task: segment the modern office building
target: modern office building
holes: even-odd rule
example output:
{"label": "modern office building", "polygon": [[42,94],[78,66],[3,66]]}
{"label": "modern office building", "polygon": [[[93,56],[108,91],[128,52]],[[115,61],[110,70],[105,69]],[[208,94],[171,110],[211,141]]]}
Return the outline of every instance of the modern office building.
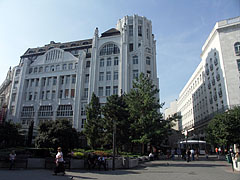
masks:
{"label": "modern office building", "polygon": [[158,87],[158,81],[156,67],[156,42],[152,33],[152,25],[151,21],[138,15],[126,16],[118,21],[116,27],[108,30],[99,35],[98,27],[96,28],[92,39],[87,39],[78,41],[63,43],[57,43],[53,41],[43,47],[29,48],[21,57],[19,65],[15,67],[13,80],[8,107],[9,109],[7,119],[16,122],[20,122],[26,129],[32,121],[36,127],[40,122],[59,119],[67,119],[73,122],[73,126],[80,131],[82,130],[86,116],[85,107],[90,102],[93,91],[99,97],[102,104],[106,103],[106,98],[113,94],[120,94],[125,92],[129,92],[132,87],[132,82],[141,72],[147,74],[152,79],[154,84]]}
{"label": "modern office building", "polygon": [[184,131],[187,130],[190,137],[202,139],[205,137],[204,129],[208,123],[216,113],[223,112],[230,108],[240,105],[240,16],[235,18],[229,19],[217,22],[202,48],[201,60],[202,60],[189,80],[179,95],[179,98],[177,104],[177,111],[181,114],[182,118],[180,124],[180,130]]}

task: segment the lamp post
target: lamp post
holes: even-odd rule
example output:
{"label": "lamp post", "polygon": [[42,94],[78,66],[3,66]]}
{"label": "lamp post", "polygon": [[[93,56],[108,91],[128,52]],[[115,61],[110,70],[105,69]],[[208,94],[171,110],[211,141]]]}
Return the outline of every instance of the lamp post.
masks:
{"label": "lamp post", "polygon": [[187,145],[188,135],[188,131],[189,130],[185,129],[185,133],[184,131],[186,142],[186,148],[187,150]]}
{"label": "lamp post", "polygon": [[115,170],[115,156],[116,142],[116,126],[115,117],[113,120],[113,153],[112,166],[112,170]]}

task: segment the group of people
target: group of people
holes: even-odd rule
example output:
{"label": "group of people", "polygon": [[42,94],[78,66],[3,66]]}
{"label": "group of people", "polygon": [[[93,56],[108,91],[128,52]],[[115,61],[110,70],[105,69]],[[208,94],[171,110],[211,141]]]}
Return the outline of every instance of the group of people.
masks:
{"label": "group of people", "polygon": [[105,171],[107,170],[107,165],[105,157],[102,155],[98,156],[95,154],[93,154],[89,153],[87,159],[88,164],[88,168],[89,170],[94,169],[97,164],[98,166],[98,170],[102,169],[101,168],[102,165]]}

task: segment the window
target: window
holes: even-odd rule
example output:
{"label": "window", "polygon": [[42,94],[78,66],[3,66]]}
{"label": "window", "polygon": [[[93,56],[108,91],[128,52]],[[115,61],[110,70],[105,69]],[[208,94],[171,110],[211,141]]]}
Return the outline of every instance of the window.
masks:
{"label": "window", "polygon": [[[18,81],[15,81],[14,84],[13,89],[16,89],[18,85]],[[28,84],[27,85],[28,87]]]}
{"label": "window", "polygon": [[70,82],[70,75],[66,76],[66,84],[69,84]]}
{"label": "window", "polygon": [[60,117],[58,116],[62,117],[60,116],[64,117],[68,117],[71,116],[69,117],[73,116],[73,114],[72,105],[59,105],[57,111],[57,116]]}
{"label": "window", "polygon": [[43,78],[42,81],[42,86],[45,86],[46,84],[46,78]]}
{"label": "window", "polygon": [[90,66],[90,61],[86,61],[86,68],[89,68]]}
{"label": "window", "polygon": [[43,72],[43,67],[40,67],[39,70],[39,72]]}
{"label": "window", "polygon": [[133,79],[134,79],[138,78],[138,70],[133,70]]}
{"label": "window", "polygon": [[147,75],[150,79],[151,75],[151,71],[147,71]]}
{"label": "window", "polygon": [[133,56],[133,64],[138,64],[138,56]]}
{"label": "window", "polygon": [[114,74],[114,80],[118,80],[118,71],[115,71]]}
{"label": "window", "polygon": [[84,128],[84,125],[86,121],[85,117],[83,120],[82,118],[81,128]]}
{"label": "window", "polygon": [[84,88],[84,98],[88,98],[88,88]]}
{"label": "window", "polygon": [[89,83],[89,74],[86,74],[85,77],[85,83]]}
{"label": "window", "polygon": [[237,59],[237,62],[238,70],[240,73],[240,59]]}
{"label": "window", "polygon": [[29,99],[27,100],[31,101],[33,96],[32,97],[32,92],[29,92]]}
{"label": "window", "polygon": [[49,66],[46,66],[45,68],[45,72],[49,72]]}
{"label": "window", "polygon": [[146,57],[146,64],[149,65],[150,65],[150,57]]}
{"label": "window", "polygon": [[133,25],[129,25],[129,36],[133,36]]}
{"label": "window", "polygon": [[60,65],[56,65],[56,71],[59,71],[60,69]]}
{"label": "window", "polygon": [[34,107],[32,106],[23,106],[21,113],[21,117],[34,117]]}
{"label": "window", "polygon": [[240,42],[236,42],[234,45],[235,53],[238,57],[240,54]]}
{"label": "window", "polygon": [[138,36],[142,36],[142,26],[140,24],[138,27]]}
{"label": "window", "polygon": [[39,83],[39,79],[36,79],[35,87],[36,86],[37,87]]}
{"label": "window", "polygon": [[41,94],[41,99],[44,99],[44,91],[42,91]]}
{"label": "window", "polygon": [[78,67],[78,63],[75,63],[75,69],[79,68]]}
{"label": "window", "polygon": [[37,99],[38,92],[35,92],[34,95],[34,100],[38,100]]}
{"label": "window", "polygon": [[38,113],[39,118],[40,117],[53,116],[53,113],[52,106],[48,105],[42,105],[44,106],[40,106]]}
{"label": "window", "polygon": [[130,43],[129,46],[129,51],[132,52],[133,50],[133,43]]}
{"label": "window", "polygon": [[104,59],[100,59],[100,67],[104,67]]}
{"label": "window", "polygon": [[104,79],[104,72],[100,72],[99,75],[99,81],[103,81]]}
{"label": "window", "polygon": [[65,92],[64,97],[67,98],[68,98],[69,94],[69,89],[65,89]]}
{"label": "window", "polygon": [[71,62],[68,66],[68,69],[73,69],[73,64]]}
{"label": "window", "polygon": [[71,98],[74,98],[75,96],[75,89],[71,89]]}
{"label": "window", "polygon": [[9,111],[10,115],[13,115],[15,110],[15,106],[11,106],[10,109],[10,113]]}
{"label": "window", "polygon": [[15,102],[16,97],[16,93],[13,93],[12,96],[12,102]]}
{"label": "window", "polygon": [[36,66],[34,69],[34,73],[37,73],[38,69]]}
{"label": "window", "polygon": [[57,81],[57,77],[53,77],[53,85],[56,85]]}
{"label": "window", "polygon": [[47,86],[51,85],[52,81],[52,78],[50,76],[47,80]]}
{"label": "window", "polygon": [[15,76],[18,76],[19,75],[21,70],[19,69],[17,70],[16,71],[16,72]]}
{"label": "window", "polygon": [[76,82],[76,75],[72,75],[72,84],[75,84]]}
{"label": "window", "polygon": [[109,71],[107,72],[106,73],[106,80],[111,80],[111,72]]}
{"label": "window", "polygon": [[118,86],[113,86],[113,94],[116,95],[118,94]]}
{"label": "window", "polygon": [[104,46],[100,51],[100,56],[104,55],[119,54],[120,52],[119,48],[114,44],[108,44]]}
{"label": "window", "polygon": [[111,66],[111,58],[108,58],[107,61],[107,66]]}
{"label": "window", "polygon": [[110,86],[106,86],[106,96],[110,96],[111,87]]}
{"label": "window", "polygon": [[52,92],[52,99],[55,99],[56,97],[56,91],[54,89]]}
{"label": "window", "polygon": [[103,96],[103,87],[99,87],[98,90],[98,96]]}
{"label": "window", "polygon": [[60,79],[60,83],[63,84],[64,84],[64,76],[61,76]]}
{"label": "window", "polygon": [[31,79],[30,82],[30,87],[32,87],[34,82],[34,79]]}
{"label": "window", "polygon": [[29,74],[33,73],[32,72],[32,68],[29,68]]}
{"label": "window", "polygon": [[59,93],[59,98],[62,99],[63,95],[63,90],[60,90]]}
{"label": "window", "polygon": [[66,70],[67,68],[67,64],[63,64],[62,67],[63,70]]}
{"label": "window", "polygon": [[114,66],[117,66],[118,64],[118,60],[119,62],[118,57],[115,57],[114,60]]}
{"label": "window", "polygon": [[50,91],[46,91],[46,98],[47,100],[50,99]]}
{"label": "window", "polygon": [[51,71],[55,71],[55,68],[53,64],[51,67]]}

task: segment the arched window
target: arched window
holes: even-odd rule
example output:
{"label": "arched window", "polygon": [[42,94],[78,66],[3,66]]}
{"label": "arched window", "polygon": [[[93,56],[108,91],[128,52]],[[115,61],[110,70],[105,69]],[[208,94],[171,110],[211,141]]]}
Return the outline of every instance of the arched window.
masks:
{"label": "arched window", "polygon": [[114,44],[108,44],[104,46],[100,51],[100,56],[104,55],[119,54],[120,52],[119,48]]}
{"label": "arched window", "polygon": [[240,54],[240,42],[236,42],[234,45],[235,53],[238,57]]}

